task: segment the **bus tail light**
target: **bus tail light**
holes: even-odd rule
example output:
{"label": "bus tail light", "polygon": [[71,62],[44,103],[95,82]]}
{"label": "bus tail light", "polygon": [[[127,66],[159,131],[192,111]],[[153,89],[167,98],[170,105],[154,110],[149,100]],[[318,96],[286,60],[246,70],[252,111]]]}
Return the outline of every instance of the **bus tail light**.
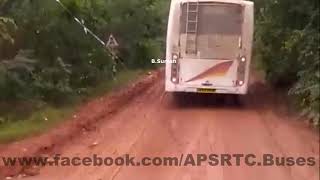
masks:
{"label": "bus tail light", "polygon": [[236,83],[237,86],[241,86],[244,85],[244,81],[238,80],[237,79]]}
{"label": "bus tail light", "polygon": [[246,72],[246,68],[247,62],[246,62],[247,60],[245,56],[241,56],[240,58],[239,56],[239,63],[238,68],[237,79],[236,84],[237,86],[241,86],[244,85]]}
{"label": "bus tail light", "polygon": [[176,54],[172,54],[172,58],[173,62],[172,60],[173,63],[171,65],[171,81],[176,84],[180,83],[179,82],[179,78],[178,75],[179,71],[178,62],[179,56]]}

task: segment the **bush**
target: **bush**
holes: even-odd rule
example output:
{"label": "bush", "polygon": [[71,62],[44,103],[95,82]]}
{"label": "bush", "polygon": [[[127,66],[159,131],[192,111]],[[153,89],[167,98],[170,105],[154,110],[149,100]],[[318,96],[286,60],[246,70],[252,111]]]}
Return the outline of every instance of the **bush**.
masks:
{"label": "bush", "polygon": [[298,99],[303,109],[303,114],[312,119],[315,125],[319,125],[319,113],[320,109],[319,104],[320,76],[319,50],[320,46],[319,41],[319,2],[315,0],[308,0],[304,1],[294,0],[269,0],[259,1],[257,0],[256,5],[256,48],[269,82],[278,87],[287,87],[291,88],[289,93]]}
{"label": "bush", "polygon": [[[61,0],[70,12],[64,10],[56,1],[31,0],[13,0],[0,2],[0,40],[15,42],[13,46],[0,41],[0,50],[8,49],[14,53],[0,54],[0,100],[15,101],[35,98],[43,101],[56,103],[66,100],[66,97],[86,94],[87,89],[112,78],[113,61],[108,55],[105,48],[91,36],[85,33],[84,29],[74,21],[73,15],[79,18],[90,29],[105,41],[107,41],[110,33],[114,34],[120,45],[118,54],[127,68],[148,68],[152,66],[150,62],[151,59],[160,56],[164,43],[164,37],[166,26],[167,6],[169,2],[164,0],[119,0],[115,1],[95,0]],[[15,23],[19,29],[13,31]],[[24,52],[28,48],[28,55]],[[4,19],[1,16],[10,17]],[[25,59],[23,62],[17,59]],[[121,69],[120,64],[116,68]]]}

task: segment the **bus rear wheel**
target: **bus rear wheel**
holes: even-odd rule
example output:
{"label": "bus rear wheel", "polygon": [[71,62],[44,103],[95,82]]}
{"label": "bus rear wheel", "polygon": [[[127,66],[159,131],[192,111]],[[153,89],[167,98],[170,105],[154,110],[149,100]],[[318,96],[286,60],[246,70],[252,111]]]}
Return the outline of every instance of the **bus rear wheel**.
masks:
{"label": "bus rear wheel", "polygon": [[240,106],[241,104],[241,102],[240,95],[236,94],[226,94],[224,98],[224,103],[227,105],[236,106]]}

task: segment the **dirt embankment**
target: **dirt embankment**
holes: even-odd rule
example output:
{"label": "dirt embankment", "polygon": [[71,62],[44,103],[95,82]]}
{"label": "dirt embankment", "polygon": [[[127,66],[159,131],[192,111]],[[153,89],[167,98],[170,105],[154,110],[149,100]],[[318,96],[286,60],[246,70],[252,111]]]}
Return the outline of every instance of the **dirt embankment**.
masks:
{"label": "dirt embankment", "polygon": [[[164,70],[157,70],[141,78],[135,82],[125,87],[121,88],[119,92],[114,92],[103,97],[98,98],[78,108],[72,117],[63,124],[40,136],[34,137],[18,142],[0,145],[0,157],[12,157],[35,156],[35,157],[53,155],[59,153],[61,148],[67,143],[77,138],[82,135],[96,130],[99,125],[99,120],[107,119],[114,115],[119,110],[133,99],[133,98],[142,93],[158,80],[160,73]],[[19,166],[11,167],[4,167],[1,161],[0,166],[0,179],[25,173],[23,171],[29,171],[30,167],[23,167]]]}

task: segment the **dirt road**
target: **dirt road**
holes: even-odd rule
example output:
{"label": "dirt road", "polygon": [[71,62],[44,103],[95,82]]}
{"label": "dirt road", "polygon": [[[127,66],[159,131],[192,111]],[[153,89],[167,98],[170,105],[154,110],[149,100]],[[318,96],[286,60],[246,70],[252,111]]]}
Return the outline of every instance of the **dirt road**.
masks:
{"label": "dirt road", "polygon": [[[75,156],[84,157],[96,154],[100,156],[119,156],[126,154],[138,157],[153,156],[180,156],[180,154],[208,154],[215,153],[254,154],[258,156],[266,153],[280,156],[307,157],[312,156],[318,159],[319,141],[318,134],[296,120],[292,114],[287,112],[281,103],[281,97],[277,96],[260,82],[253,80],[250,94],[241,98],[241,105],[234,105],[220,102],[216,97],[208,96],[184,96],[185,105],[177,104],[172,95],[164,93],[164,80],[160,78],[142,93],[137,95],[127,104],[122,107],[112,116],[101,116],[101,120],[92,131],[83,133],[65,144],[59,151],[64,156]],[[41,168],[39,175],[25,178],[27,180],[158,180],[315,180],[319,179],[318,163],[316,167],[300,166],[270,167],[227,166],[171,167],[160,166],[142,167],[91,167],[49,167]]]}

